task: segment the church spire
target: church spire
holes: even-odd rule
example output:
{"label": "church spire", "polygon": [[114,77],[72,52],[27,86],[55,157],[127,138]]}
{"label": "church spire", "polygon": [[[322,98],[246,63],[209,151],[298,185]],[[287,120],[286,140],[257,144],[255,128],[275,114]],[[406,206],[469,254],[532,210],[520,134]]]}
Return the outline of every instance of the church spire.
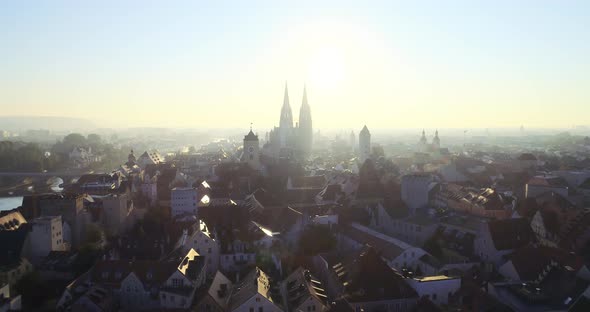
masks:
{"label": "church spire", "polygon": [[423,129],[421,138],[420,139],[419,143],[423,145],[427,144],[427,138],[426,140],[425,130]]}
{"label": "church spire", "polygon": [[307,107],[310,105],[308,105],[306,89],[306,85],[304,83],[303,98],[302,103],[302,107]]}
{"label": "church spire", "polygon": [[306,88],[304,84],[302,103],[299,114],[299,139],[299,145],[305,156],[309,156],[311,154],[313,137],[313,128],[312,123],[311,110],[307,100]]}
{"label": "church spire", "polygon": [[280,125],[279,123],[280,128],[293,128],[293,122],[292,111],[289,102],[288,90],[287,86],[287,82],[285,82],[285,88],[283,105],[281,110]]}

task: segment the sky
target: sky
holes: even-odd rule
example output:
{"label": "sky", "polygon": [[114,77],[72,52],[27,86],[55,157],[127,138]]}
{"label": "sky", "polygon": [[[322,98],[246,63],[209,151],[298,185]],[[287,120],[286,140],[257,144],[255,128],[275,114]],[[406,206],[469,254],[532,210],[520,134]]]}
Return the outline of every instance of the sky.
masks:
{"label": "sky", "polygon": [[27,115],[77,117],[97,120],[106,127],[247,127],[251,124],[262,131],[278,124],[286,82],[296,122],[305,84],[315,128],[360,129],[365,124],[370,128],[422,128],[567,127],[590,124],[590,1],[548,1],[542,0],[498,1],[210,1],[14,1],[0,1],[0,116]]}

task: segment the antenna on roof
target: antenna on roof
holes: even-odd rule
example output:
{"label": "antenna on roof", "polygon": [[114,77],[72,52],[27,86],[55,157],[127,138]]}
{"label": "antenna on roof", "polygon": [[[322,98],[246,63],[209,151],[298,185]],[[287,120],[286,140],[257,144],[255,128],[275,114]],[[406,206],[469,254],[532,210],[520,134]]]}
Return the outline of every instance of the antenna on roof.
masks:
{"label": "antenna on roof", "polygon": [[251,121],[250,126],[250,131],[252,131],[252,127],[253,123]]}

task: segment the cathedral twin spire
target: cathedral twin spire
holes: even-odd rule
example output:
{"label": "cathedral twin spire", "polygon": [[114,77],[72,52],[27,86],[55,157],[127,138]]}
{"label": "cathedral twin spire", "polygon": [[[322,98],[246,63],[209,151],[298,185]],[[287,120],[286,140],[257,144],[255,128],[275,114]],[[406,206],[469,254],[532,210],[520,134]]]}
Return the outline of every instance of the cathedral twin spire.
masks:
{"label": "cathedral twin spire", "polygon": [[293,120],[292,111],[289,102],[287,83],[285,83],[284,101],[283,104],[281,111],[280,124],[278,125],[282,128],[293,128]]}
{"label": "cathedral twin spire", "polygon": [[[311,110],[307,98],[306,86],[304,86],[302,103],[299,114],[299,120],[297,130],[297,146],[307,155],[311,152],[312,138],[313,135],[312,130],[312,123]],[[283,105],[281,109],[280,123],[279,125],[281,136],[281,146],[285,146],[287,134],[284,132],[288,129],[293,129],[293,116],[289,101],[287,82],[285,84],[285,88]]]}
{"label": "cathedral twin spire", "polygon": [[[285,83],[285,88],[283,105],[281,110],[280,123],[280,128],[293,128],[293,116],[291,107],[289,101],[289,99],[287,83]],[[307,98],[306,89],[305,84],[304,86],[302,104],[300,111],[299,118],[299,122],[302,127],[307,127],[312,128],[311,111]]]}

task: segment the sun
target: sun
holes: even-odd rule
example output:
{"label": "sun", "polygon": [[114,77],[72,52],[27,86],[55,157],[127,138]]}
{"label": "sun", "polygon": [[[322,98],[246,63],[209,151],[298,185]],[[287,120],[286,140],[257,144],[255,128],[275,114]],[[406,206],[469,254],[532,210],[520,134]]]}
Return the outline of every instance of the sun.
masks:
{"label": "sun", "polygon": [[345,58],[342,50],[334,47],[324,47],[319,49],[311,55],[308,67],[308,80],[315,88],[332,89],[339,87],[344,79],[346,74]]}

